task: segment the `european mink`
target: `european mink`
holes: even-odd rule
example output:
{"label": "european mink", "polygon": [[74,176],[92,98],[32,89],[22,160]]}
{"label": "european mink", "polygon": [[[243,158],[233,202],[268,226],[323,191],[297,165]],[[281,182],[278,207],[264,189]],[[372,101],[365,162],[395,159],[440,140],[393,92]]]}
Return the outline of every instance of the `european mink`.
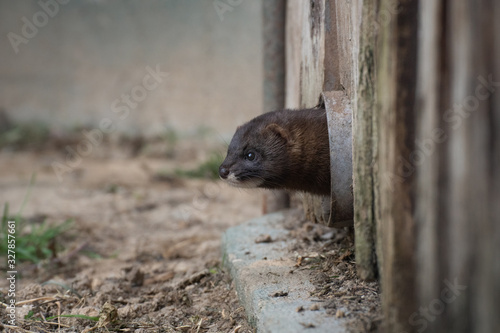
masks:
{"label": "european mink", "polygon": [[323,195],[330,195],[330,163],[328,131],[326,113],[324,109],[306,109],[304,110],[281,110],[263,114],[238,127],[229,145],[227,155],[219,169],[219,175],[224,181],[233,186],[249,188],[283,189],[300,191]]}

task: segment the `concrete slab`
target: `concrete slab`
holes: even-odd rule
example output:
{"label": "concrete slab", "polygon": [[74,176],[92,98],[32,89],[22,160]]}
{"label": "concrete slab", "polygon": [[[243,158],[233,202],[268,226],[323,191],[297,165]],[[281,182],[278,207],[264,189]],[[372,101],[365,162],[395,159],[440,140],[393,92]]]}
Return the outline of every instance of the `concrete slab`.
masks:
{"label": "concrete slab", "polygon": [[[249,221],[239,226],[228,229],[223,236],[223,261],[233,278],[240,301],[245,308],[250,322],[260,332],[325,332],[334,333],[347,332],[345,320],[327,314],[321,306],[316,310],[320,304],[309,296],[315,287],[309,282],[311,273],[307,270],[294,270],[295,261],[288,249],[292,241],[288,236],[288,231],[283,227],[287,212],[277,212]],[[262,235],[270,235],[273,241],[256,243],[255,240]]]}

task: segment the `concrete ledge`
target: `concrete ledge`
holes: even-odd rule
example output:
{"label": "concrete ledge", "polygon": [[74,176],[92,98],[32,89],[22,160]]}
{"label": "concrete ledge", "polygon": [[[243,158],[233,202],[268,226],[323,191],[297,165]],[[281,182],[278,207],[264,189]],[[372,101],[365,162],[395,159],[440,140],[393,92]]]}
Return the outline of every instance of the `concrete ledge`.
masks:
{"label": "concrete ledge", "polygon": [[[229,270],[234,281],[240,301],[245,308],[250,322],[260,332],[305,332],[327,332],[332,333],[347,332],[344,320],[326,314],[325,310],[320,306],[318,310],[311,310],[321,305],[310,298],[310,292],[314,291],[314,286],[309,282],[311,273],[307,270],[294,270],[295,261],[288,249],[293,240],[289,239],[287,230],[283,227],[287,212],[280,212],[264,216],[247,222],[239,226],[228,229],[224,234],[222,243],[224,264]],[[270,235],[273,242],[256,243],[255,240],[262,235]],[[298,312],[299,307],[304,310]]]}

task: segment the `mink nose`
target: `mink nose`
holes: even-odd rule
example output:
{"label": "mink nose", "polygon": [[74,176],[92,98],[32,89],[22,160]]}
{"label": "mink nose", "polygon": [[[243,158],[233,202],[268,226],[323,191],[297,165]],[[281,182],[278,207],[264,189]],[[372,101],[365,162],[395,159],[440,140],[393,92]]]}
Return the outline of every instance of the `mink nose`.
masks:
{"label": "mink nose", "polygon": [[220,166],[219,170],[219,174],[222,179],[226,179],[229,174],[229,169],[223,166]]}

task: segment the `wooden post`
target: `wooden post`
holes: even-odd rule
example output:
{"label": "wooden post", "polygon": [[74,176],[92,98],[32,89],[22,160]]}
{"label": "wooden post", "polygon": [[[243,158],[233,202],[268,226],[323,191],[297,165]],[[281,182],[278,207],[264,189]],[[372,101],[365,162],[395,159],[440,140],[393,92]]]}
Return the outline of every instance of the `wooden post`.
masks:
{"label": "wooden post", "polygon": [[359,75],[356,98],[353,116],[353,164],[354,210],[355,241],[357,270],[359,277],[365,280],[374,280],[377,276],[376,237],[375,205],[374,194],[376,186],[376,179],[374,175],[376,168],[377,139],[375,105],[376,107],[375,76],[376,15],[376,2],[368,0],[362,2],[362,11],[360,28],[359,55]]}
{"label": "wooden post", "polygon": [[[410,167],[406,165],[414,148],[414,134],[416,111],[415,106],[417,33],[418,1],[414,0],[400,1],[396,12],[380,25],[377,58],[376,90],[377,94],[378,162],[378,187],[375,192],[375,202],[378,207],[377,216],[378,223],[377,234],[381,247],[379,251],[383,259],[382,263],[379,267],[381,274],[382,304],[386,327],[383,332],[396,332],[413,330],[407,319],[414,313],[416,301],[414,252],[415,248],[415,227],[413,217],[413,206],[414,174]],[[379,8],[393,8],[394,1],[382,0]]]}
{"label": "wooden post", "polygon": [[414,329],[429,332],[497,332],[500,326],[500,178],[500,25],[500,4],[496,1],[449,1],[421,2],[420,17],[421,25],[417,98],[421,114],[416,131],[417,152],[423,159],[418,163],[416,175],[415,218],[418,240],[416,244],[418,300],[418,309],[429,309],[426,315],[417,309],[412,321]]}
{"label": "wooden post", "polygon": [[[263,2],[263,30],[264,52],[264,75],[265,75],[263,87],[264,91],[264,97],[263,106],[265,112],[283,109],[285,101],[285,16],[286,10],[285,0],[270,0]],[[284,190],[273,190],[268,192],[264,195],[263,202],[263,213],[269,213],[290,207],[290,197]]]}
{"label": "wooden post", "polygon": [[[381,285],[385,332],[496,332],[500,325],[500,166],[500,2],[492,0],[436,1],[403,0],[353,1],[318,0],[305,2],[289,0],[288,18],[294,18],[299,28],[288,20],[287,37],[287,101],[294,107],[313,107],[322,90],[336,91],[325,95],[336,96],[342,93],[351,101],[353,110],[353,164],[356,243],[356,259],[360,278],[374,279],[378,270]],[[325,223],[325,202],[318,198],[306,197],[306,208],[314,219]]]}
{"label": "wooden post", "polygon": [[380,24],[376,74],[378,162],[374,201],[377,226],[378,255],[385,327],[383,332],[497,332],[500,325],[500,136],[500,24],[500,3],[490,0],[474,1],[400,1],[394,13],[381,13],[386,8],[393,8],[390,1],[381,0],[378,14]]}

